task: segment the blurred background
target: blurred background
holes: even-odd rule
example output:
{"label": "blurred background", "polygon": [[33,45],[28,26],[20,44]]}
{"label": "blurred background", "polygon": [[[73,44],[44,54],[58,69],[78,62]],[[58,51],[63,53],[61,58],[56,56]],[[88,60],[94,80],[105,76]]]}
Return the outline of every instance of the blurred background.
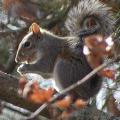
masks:
{"label": "blurred background", "polygon": [[[64,25],[68,12],[73,6],[77,5],[80,0],[0,0],[0,70],[6,73],[13,74],[11,75],[19,76],[17,72],[16,71],[17,66],[18,66],[15,62],[15,57],[18,46],[23,37],[27,32],[29,27],[32,23],[32,22],[36,21],[41,27],[51,31],[56,34],[60,36],[66,36],[68,33]],[[102,109],[107,112],[108,110],[110,114],[116,114],[114,115],[120,116],[120,104],[119,106],[120,98],[120,76],[119,71],[116,78],[116,81],[109,80],[105,80],[104,84],[103,82],[103,87],[99,94],[98,93],[97,99],[95,98],[92,102],[92,104],[96,106],[100,109]],[[111,6],[114,13],[114,18],[119,18],[120,16],[120,0],[99,0],[101,1],[109,6]],[[15,115],[11,114],[11,110],[6,107],[2,111],[5,115],[0,116],[0,120],[14,120],[14,119],[19,120],[20,118],[18,119],[18,113],[13,112],[14,114]],[[114,29],[117,38],[120,38],[120,25],[120,20],[119,20],[117,25],[116,26],[115,31]],[[116,68],[117,66],[118,71],[120,70],[120,66],[119,65],[115,65]],[[120,46],[120,39],[117,42],[118,46]],[[114,101],[118,101],[115,105]],[[3,99],[2,102],[4,104]],[[42,79],[44,78],[39,78]],[[6,111],[7,108],[7,113]],[[17,114],[17,119],[16,117]]]}

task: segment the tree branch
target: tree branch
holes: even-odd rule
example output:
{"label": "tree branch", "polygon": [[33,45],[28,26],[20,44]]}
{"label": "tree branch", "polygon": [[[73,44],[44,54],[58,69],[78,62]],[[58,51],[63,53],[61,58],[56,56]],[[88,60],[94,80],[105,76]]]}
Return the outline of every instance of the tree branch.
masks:
{"label": "tree branch", "polygon": [[[31,114],[31,112],[25,109],[21,108],[9,103],[2,101],[1,100],[1,105],[4,111],[5,108],[6,109],[7,109],[15,113],[17,113],[23,116],[20,118],[22,119],[24,115],[25,116],[27,116]],[[50,120],[44,117],[39,115],[39,116],[38,120]],[[15,119],[18,119],[17,117],[19,116],[15,116],[14,120]],[[4,116],[4,112],[3,110],[2,113]],[[7,113],[6,112],[6,114],[7,114]],[[19,120],[20,120],[20,119],[19,119]]]}

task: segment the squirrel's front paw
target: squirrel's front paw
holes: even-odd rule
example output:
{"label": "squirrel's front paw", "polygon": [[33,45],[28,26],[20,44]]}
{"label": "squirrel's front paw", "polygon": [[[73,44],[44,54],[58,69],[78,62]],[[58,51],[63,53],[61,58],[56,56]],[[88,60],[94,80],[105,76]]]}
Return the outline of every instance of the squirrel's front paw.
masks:
{"label": "squirrel's front paw", "polygon": [[23,64],[21,65],[17,68],[17,72],[20,74],[24,74],[27,73],[26,66],[27,65]]}

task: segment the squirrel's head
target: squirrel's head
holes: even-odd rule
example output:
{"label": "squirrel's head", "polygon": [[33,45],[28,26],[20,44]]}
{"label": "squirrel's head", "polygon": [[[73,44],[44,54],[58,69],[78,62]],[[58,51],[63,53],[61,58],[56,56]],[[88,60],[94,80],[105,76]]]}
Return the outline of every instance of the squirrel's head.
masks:
{"label": "squirrel's head", "polygon": [[18,47],[18,48],[15,60],[16,62],[33,64],[33,63],[37,62],[37,61],[40,57],[39,51],[38,49],[39,41],[43,39],[41,38],[44,36],[42,36],[40,28],[38,24],[34,23],[30,26],[28,34],[24,36],[24,37]]}
{"label": "squirrel's head", "polygon": [[105,38],[101,35],[99,34],[97,35],[93,35],[86,37],[84,43],[85,45],[84,46],[83,53],[86,55],[93,54],[99,56],[99,57],[110,56],[112,55],[114,42],[113,41],[111,36],[107,37],[109,38]]}
{"label": "squirrel's head", "polygon": [[[72,35],[78,36],[80,35],[82,31],[86,31],[87,32],[91,31],[91,29],[97,28],[95,32],[96,33],[100,33],[105,36],[109,36],[113,31],[113,27],[114,21],[112,13],[110,10],[111,8],[106,6],[106,5],[97,0],[81,0],[78,4],[78,5],[72,8],[68,14],[67,21],[66,19],[65,25],[67,29],[70,33]],[[86,35],[82,35],[85,36],[86,38]]]}
{"label": "squirrel's head", "polygon": [[38,62],[38,60],[44,61],[46,60],[50,61],[50,59],[55,60],[57,57],[59,52],[59,54],[64,51],[61,49],[64,48],[67,43],[64,39],[63,41],[64,38],[59,37],[44,29],[40,28],[40,26],[38,24],[34,23],[30,26],[28,34],[24,36],[24,37],[20,43],[18,47],[18,48],[15,60],[16,62],[30,64],[34,64]]}

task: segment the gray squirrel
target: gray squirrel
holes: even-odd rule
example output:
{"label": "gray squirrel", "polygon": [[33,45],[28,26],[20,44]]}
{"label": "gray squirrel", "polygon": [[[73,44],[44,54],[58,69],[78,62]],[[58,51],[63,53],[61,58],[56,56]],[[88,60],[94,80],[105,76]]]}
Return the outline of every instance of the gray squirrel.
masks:
{"label": "gray squirrel", "polygon": [[[82,51],[83,51],[81,46],[80,54],[76,57],[77,56],[73,53],[75,52],[72,46],[75,46],[69,41],[78,40],[79,42],[79,37],[59,37],[39,27],[37,24],[33,23],[30,28],[30,30],[28,34],[24,37],[19,46],[18,49],[16,57],[16,62],[25,63],[23,66],[18,69],[20,73],[37,72],[45,72],[52,73],[58,91],[60,91],[65,88],[81,79],[85,76],[90,72],[92,71],[92,70],[87,61]],[[86,100],[93,96],[97,93],[101,86],[102,81],[100,77],[97,75],[95,75],[88,81],[75,90],[75,93],[73,90],[72,94],[74,94],[74,98],[80,97],[81,98]]]}
{"label": "gray squirrel", "polygon": [[[85,76],[90,72],[92,71],[92,69],[88,63],[83,52],[83,50],[84,38],[89,35],[94,34],[100,33],[104,36],[109,36],[112,32],[112,23],[113,21],[111,13],[108,12],[109,8],[104,5],[98,1],[96,0],[84,0],[79,2],[78,6],[73,8],[69,13],[65,24],[66,24],[67,28],[70,32],[70,35],[74,35],[76,37],[59,37],[47,31],[42,29],[35,24],[30,27],[30,30],[28,34],[24,37],[19,46],[18,49],[16,57],[16,62],[19,62],[24,64],[17,69],[21,73],[27,73],[32,72],[37,73],[41,72],[46,73],[50,73],[54,79],[58,91],[60,91],[65,88],[71,85],[81,79]],[[87,100],[91,97],[93,97],[99,90],[101,86],[102,81],[100,76],[98,75],[94,75],[93,77],[70,93],[73,94],[76,99],[78,97]]]}

